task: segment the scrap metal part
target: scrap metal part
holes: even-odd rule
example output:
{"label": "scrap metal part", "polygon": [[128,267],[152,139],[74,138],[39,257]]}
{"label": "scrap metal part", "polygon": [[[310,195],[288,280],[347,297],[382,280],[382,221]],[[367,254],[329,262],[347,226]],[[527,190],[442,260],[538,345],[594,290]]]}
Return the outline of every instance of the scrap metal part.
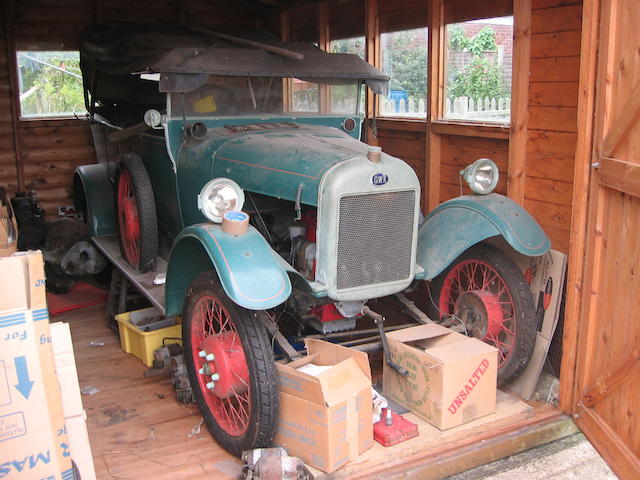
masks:
{"label": "scrap metal part", "polygon": [[145,378],[162,375],[170,375],[172,384],[178,400],[184,403],[195,403],[194,393],[188,378],[187,370],[182,351],[182,347],[178,344],[169,344],[156,350],[154,353],[153,367],[147,370],[144,374]]}
{"label": "scrap metal part", "polygon": [[244,480],[312,480],[313,476],[300,459],[296,457],[290,457],[282,447],[275,448],[265,448],[249,450],[243,452],[241,457],[244,462],[241,479]]}

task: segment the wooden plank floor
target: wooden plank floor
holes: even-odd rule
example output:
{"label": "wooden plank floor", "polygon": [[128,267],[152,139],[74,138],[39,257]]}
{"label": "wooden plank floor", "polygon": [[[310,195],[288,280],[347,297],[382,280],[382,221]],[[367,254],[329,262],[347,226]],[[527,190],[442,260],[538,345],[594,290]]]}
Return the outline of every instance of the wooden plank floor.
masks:
{"label": "wooden plank floor", "polygon": [[[105,306],[98,306],[54,317],[52,321],[70,322],[81,389],[92,385],[100,391],[94,395],[82,397],[98,479],[185,479],[204,474],[217,479],[236,479],[241,472],[241,463],[218,446],[203,425],[199,434],[190,435],[193,428],[199,424],[201,417],[195,405],[184,405],[177,401],[167,378],[161,377],[147,379],[142,376],[146,368],[138,359],[121,351],[119,339],[105,324]],[[368,478],[372,475],[382,475],[386,478],[440,478],[572,433],[576,428],[555,409],[542,405],[532,407],[506,394],[499,394],[498,413],[445,432],[439,431],[408,413],[407,418],[418,423],[421,436],[387,450],[377,444],[357,459],[331,475],[315,471],[316,478]],[[104,347],[89,347],[91,341],[104,341]]]}
{"label": "wooden plank floor", "polygon": [[[236,479],[241,470],[240,461],[219,448],[204,426],[199,434],[189,437],[192,428],[199,424],[201,417],[197,407],[193,404],[185,406],[177,401],[167,377],[143,378],[146,367],[136,358],[121,351],[118,337],[105,324],[105,306],[97,306],[54,317],[50,320],[70,322],[80,383],[81,387],[93,386],[100,390],[97,394],[83,397],[91,445],[98,479],[137,479],[172,480],[192,478],[205,474],[207,478]],[[103,347],[89,347],[90,341],[105,341]]]}

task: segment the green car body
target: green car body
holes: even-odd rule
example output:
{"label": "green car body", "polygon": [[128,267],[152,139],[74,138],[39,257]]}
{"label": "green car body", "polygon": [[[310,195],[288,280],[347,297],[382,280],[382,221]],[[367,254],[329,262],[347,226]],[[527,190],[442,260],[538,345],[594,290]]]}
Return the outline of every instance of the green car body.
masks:
{"label": "green car body", "polygon": [[[162,135],[145,133],[128,142],[127,148],[142,158],[154,188],[160,229],[174,243],[167,262],[166,314],[179,315],[187,285],[197,274],[209,268],[216,269],[228,296],[247,309],[262,310],[277,306],[289,297],[292,283],[319,296],[328,296],[333,300],[361,300],[380,297],[405,289],[413,280],[434,278],[467,248],[490,237],[502,235],[515,250],[526,255],[537,256],[549,250],[549,239],[525,210],[507,198],[498,194],[463,196],[444,203],[428,215],[424,223],[419,227],[420,184],[414,171],[404,161],[383,153],[381,162],[376,164],[367,159],[367,145],[358,140],[361,122],[357,116],[278,116],[197,119],[208,127],[206,137],[198,139],[184,135],[182,119],[167,119]],[[346,195],[381,195],[411,190],[414,200],[410,205],[413,228],[409,256],[411,260],[405,276],[390,281],[349,288],[337,288],[335,284],[339,200]],[[315,281],[311,281],[296,273],[296,269],[281,258],[255,229],[240,237],[232,237],[207,220],[198,208],[197,196],[209,179],[228,177],[250,192],[318,208],[318,269]],[[109,176],[116,168],[101,164],[79,167],[76,179],[85,186],[92,235],[116,233],[113,193],[109,194]],[[359,127],[348,133],[341,128],[346,119],[353,119]],[[260,130],[245,130],[236,127],[262,124],[270,127]],[[374,185],[372,178],[380,174],[389,180],[383,185]]]}

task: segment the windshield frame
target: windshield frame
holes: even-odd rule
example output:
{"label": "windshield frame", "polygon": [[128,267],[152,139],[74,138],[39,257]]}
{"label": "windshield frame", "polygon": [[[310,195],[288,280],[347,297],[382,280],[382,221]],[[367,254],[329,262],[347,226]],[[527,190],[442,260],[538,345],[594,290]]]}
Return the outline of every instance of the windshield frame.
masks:
{"label": "windshield frame", "polygon": [[[167,92],[166,116],[171,119],[198,120],[220,118],[241,118],[270,117],[281,118],[329,116],[350,117],[360,117],[364,108],[363,97],[364,80],[359,80],[352,83],[322,83],[308,82],[318,86],[318,91],[322,90],[322,86],[328,87],[345,85],[356,86],[354,102],[355,108],[350,112],[327,111],[329,112],[285,110],[286,105],[291,105],[291,101],[285,102],[286,94],[291,99],[290,89],[286,88],[287,79],[280,77],[223,76],[209,76],[214,79],[222,79],[228,83],[235,80],[241,79],[246,82],[248,95],[242,98],[245,103],[248,99],[253,106],[254,111],[234,111],[230,113],[218,112],[218,107],[213,94],[207,107],[214,109],[210,111],[195,112],[193,104],[205,99],[207,95],[198,97],[198,92],[204,93],[221,87],[214,82],[209,82],[193,90],[185,92]],[[256,79],[267,79],[270,83],[265,96],[257,98],[255,83]],[[239,103],[238,89],[241,85],[234,86],[230,84],[225,86],[233,98],[231,104],[237,107]],[[265,106],[270,99],[274,105],[279,105],[271,111],[256,111],[257,104],[262,100]],[[272,88],[275,83],[283,84],[283,88]],[[276,102],[277,98],[272,98],[274,91],[280,98],[280,102]],[[187,107],[187,102],[191,102],[191,108]]]}

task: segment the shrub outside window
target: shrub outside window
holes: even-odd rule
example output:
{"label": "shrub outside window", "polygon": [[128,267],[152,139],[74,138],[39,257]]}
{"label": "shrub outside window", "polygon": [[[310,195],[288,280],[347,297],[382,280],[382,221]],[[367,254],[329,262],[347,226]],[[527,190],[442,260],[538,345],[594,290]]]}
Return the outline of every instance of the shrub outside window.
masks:
{"label": "shrub outside window", "polygon": [[427,28],[381,33],[381,63],[383,71],[390,77],[390,92],[386,98],[379,97],[380,115],[391,117],[426,118],[427,80],[427,52],[428,44]]}
{"label": "shrub outside window", "polygon": [[75,115],[84,115],[86,111],[84,101],[81,72],[79,66],[79,51],[22,51],[17,53],[18,76],[19,82],[21,118],[71,117]]}
{"label": "shrub outside window", "polygon": [[513,16],[479,20],[447,25],[447,51],[445,73],[444,119],[451,120],[490,122],[509,124],[510,118],[513,37]]}

